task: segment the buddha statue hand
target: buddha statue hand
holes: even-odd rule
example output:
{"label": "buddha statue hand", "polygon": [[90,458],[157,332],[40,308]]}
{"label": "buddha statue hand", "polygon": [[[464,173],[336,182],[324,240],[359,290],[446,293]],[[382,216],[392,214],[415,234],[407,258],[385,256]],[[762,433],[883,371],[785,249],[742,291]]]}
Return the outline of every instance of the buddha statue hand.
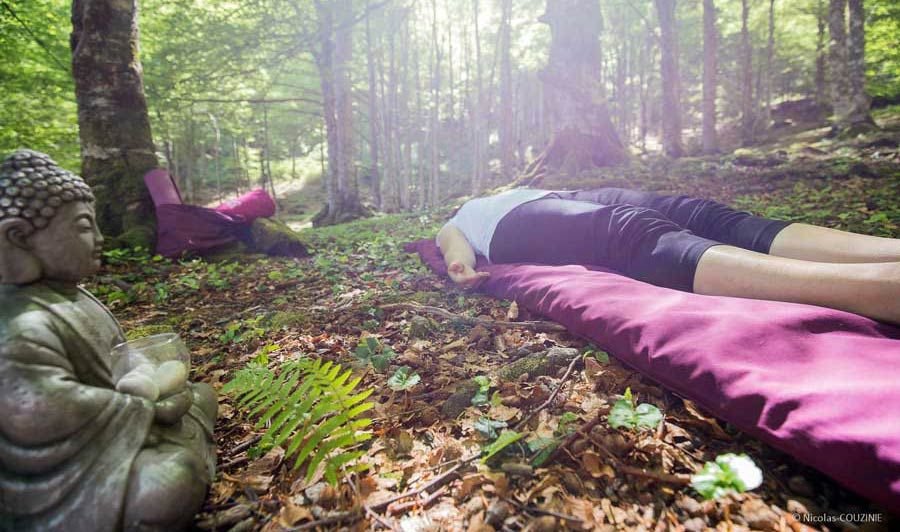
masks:
{"label": "buddha statue hand", "polygon": [[159,400],[155,402],[155,414],[154,418],[155,422],[167,425],[172,425],[178,422],[190,409],[193,403],[193,394],[191,390],[186,389],[179,392]]}

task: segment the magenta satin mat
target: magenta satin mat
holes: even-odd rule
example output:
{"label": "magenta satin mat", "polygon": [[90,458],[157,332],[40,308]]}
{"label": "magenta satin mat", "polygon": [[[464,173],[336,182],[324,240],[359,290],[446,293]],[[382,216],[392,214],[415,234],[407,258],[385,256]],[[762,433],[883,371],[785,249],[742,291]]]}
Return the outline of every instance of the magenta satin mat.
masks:
{"label": "magenta satin mat", "polygon": [[[606,270],[575,266],[551,266],[520,264],[485,264],[481,258],[479,269],[492,273],[480,290],[492,296],[516,301],[519,305],[567,327],[574,334],[586,338],[640,372],[746,432],[816,468],[847,487],[900,514],[900,328],[846,312],[807,305],[693,294],[654,286]],[[447,271],[439,251],[431,239],[407,244],[408,252],[416,252],[432,270],[444,276]]]}

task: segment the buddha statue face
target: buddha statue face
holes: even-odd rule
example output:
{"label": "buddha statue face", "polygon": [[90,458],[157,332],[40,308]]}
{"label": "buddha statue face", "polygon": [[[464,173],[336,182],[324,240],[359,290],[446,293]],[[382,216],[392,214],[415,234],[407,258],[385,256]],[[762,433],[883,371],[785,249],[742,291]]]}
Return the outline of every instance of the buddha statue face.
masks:
{"label": "buddha statue face", "polygon": [[22,150],[7,157],[0,168],[0,284],[26,284],[42,280],[73,284],[96,272],[100,264],[100,255],[103,238],[96,223],[92,195],[89,188],[81,178],[61,169],[45,155],[28,150]]}

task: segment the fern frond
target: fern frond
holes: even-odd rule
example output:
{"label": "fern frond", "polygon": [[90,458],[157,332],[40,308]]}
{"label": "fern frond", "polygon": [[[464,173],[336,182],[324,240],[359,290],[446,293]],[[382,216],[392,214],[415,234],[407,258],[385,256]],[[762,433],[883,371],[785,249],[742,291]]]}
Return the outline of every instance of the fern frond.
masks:
{"label": "fern frond", "polygon": [[302,358],[283,364],[277,373],[263,367],[246,368],[235,373],[234,378],[223,387],[223,392],[232,396],[237,406],[247,411],[249,417],[257,417],[256,428],[268,427],[261,440],[265,445],[286,446],[285,458],[296,456],[294,463],[295,470],[307,463],[306,473],[309,479],[324,464],[325,477],[331,484],[336,484],[342,474],[366,469],[367,465],[357,462],[365,453],[358,446],[372,437],[365,429],[371,425],[371,419],[357,417],[375,405],[364,401],[374,392],[373,388],[355,392],[362,378],[353,378],[352,371],[330,361]]}

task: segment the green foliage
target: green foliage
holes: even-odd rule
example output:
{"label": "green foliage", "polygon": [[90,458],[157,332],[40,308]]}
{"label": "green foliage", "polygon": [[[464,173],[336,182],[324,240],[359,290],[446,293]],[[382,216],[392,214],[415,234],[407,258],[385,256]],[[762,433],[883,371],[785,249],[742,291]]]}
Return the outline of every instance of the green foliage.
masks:
{"label": "green foliage", "polygon": [[473,428],[484,438],[490,440],[496,439],[499,435],[498,430],[503,429],[507,427],[507,423],[503,421],[495,420],[485,416],[481,416],[473,425]]}
{"label": "green foliage", "polygon": [[404,366],[397,369],[395,373],[388,379],[387,383],[390,388],[395,391],[408,391],[420,382],[421,378],[417,373],[414,373],[410,367]]}
{"label": "green foliage", "polygon": [[471,405],[478,406],[488,404],[489,400],[488,394],[491,386],[490,379],[485,376],[481,375],[473,378],[473,382],[479,387],[471,399]]}
{"label": "green foliage", "polygon": [[584,357],[589,357],[593,358],[603,365],[609,365],[609,354],[602,350],[597,349],[592,346],[584,352]]}
{"label": "green foliage", "polygon": [[630,388],[627,388],[623,398],[617,401],[612,407],[608,416],[608,421],[610,426],[617,429],[622,428],[633,430],[637,429],[641,430],[654,429],[664,417],[656,406],[646,403],[635,406],[632,394]]}
{"label": "green foliage", "polygon": [[373,403],[364,401],[374,390],[355,392],[361,378],[351,378],[352,370],[342,371],[341,365],[303,358],[283,365],[277,374],[262,366],[249,367],[237,372],[232,380],[225,385],[222,392],[233,396],[238,407],[247,410],[250,417],[258,416],[256,428],[267,428],[259,446],[265,448],[285,445],[285,457],[294,459],[293,468],[297,469],[306,463],[306,479],[311,479],[320,465],[324,464],[325,478],[332,484],[336,484],[341,475],[368,467],[357,460],[365,454],[358,445],[372,438],[367,430],[372,420],[358,416],[373,407]]}
{"label": "green foliage", "polygon": [[868,84],[867,89],[870,95],[890,99],[900,98],[900,49],[897,45],[897,39],[900,34],[900,4],[893,0],[867,0],[866,6],[869,13],[866,30],[866,55]]}
{"label": "green foliage", "polygon": [[0,114],[0,157],[22,146],[49,153],[64,168],[79,172],[80,156],[74,86],[70,72],[69,36],[71,29],[71,2],[56,0],[6,1],[0,8]]}
{"label": "green foliage", "polygon": [[707,462],[700,472],[691,476],[691,487],[706,499],[715,499],[730,493],[739,493],[754,489],[762,483],[763,476],[761,471],[756,465],[751,458],[744,454],[736,455],[731,453],[718,456],[714,462]]}
{"label": "green foliage", "polygon": [[257,317],[230,323],[222,334],[217,339],[224,344],[238,344],[260,338],[266,334],[267,330],[259,325],[264,318],[264,316],[257,316]]}
{"label": "green foliage", "polygon": [[483,448],[484,455],[481,460],[482,463],[485,463],[512,444],[521,439],[525,434],[514,431],[504,431],[498,436],[496,440]]}
{"label": "green foliage", "polygon": [[357,359],[366,364],[370,364],[378,371],[383,371],[388,368],[392,359],[396,357],[396,353],[388,346],[380,343],[377,338],[368,336],[359,343],[354,353]]}

